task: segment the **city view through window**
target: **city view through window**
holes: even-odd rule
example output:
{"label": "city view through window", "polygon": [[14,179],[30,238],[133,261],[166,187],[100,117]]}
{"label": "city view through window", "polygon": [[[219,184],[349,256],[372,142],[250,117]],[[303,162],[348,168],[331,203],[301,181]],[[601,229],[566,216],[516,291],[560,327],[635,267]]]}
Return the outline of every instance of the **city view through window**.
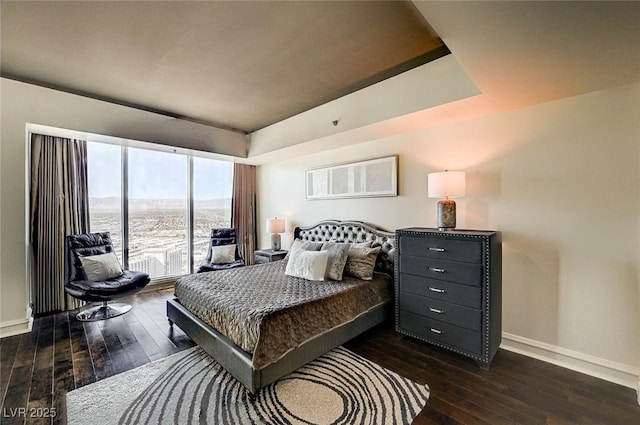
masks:
{"label": "city view through window", "polygon": [[[187,227],[188,207],[188,155],[178,154],[92,142],[88,142],[88,164],[90,223],[90,232],[109,231],[120,262],[124,264],[124,250],[122,234],[123,215],[122,198],[123,173],[127,172],[128,212],[128,259],[129,269],[149,273],[152,278],[185,274],[190,271],[190,260],[196,268],[204,259],[207,253],[211,228],[230,227],[231,217],[232,163],[205,158],[193,157],[193,261],[188,256],[188,231]],[[127,149],[127,165],[123,171],[122,149]]]}

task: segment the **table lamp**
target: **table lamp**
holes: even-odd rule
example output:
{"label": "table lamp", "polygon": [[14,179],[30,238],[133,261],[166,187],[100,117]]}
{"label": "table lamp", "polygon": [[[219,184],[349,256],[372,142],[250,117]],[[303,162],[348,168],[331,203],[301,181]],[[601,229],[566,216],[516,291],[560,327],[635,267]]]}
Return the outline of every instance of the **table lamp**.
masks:
{"label": "table lamp", "polygon": [[281,248],[281,239],[280,234],[285,232],[285,219],[280,219],[276,218],[270,218],[266,220],[266,227],[267,233],[271,233],[271,249],[278,252]]}
{"label": "table lamp", "polygon": [[454,230],[456,226],[456,202],[448,198],[453,197],[460,197],[465,195],[465,172],[461,171],[443,171],[445,172],[428,173],[428,196],[431,198],[444,198],[439,201],[437,205],[437,215],[438,229],[442,231]]}

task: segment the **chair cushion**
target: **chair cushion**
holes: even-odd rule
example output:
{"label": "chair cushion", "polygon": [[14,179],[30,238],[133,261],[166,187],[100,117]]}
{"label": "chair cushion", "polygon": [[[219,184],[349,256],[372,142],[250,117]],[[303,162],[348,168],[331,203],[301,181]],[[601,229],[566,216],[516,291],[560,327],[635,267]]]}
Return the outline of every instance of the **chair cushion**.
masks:
{"label": "chair cushion", "polygon": [[150,280],[146,273],[124,270],[121,276],[97,282],[88,280],[79,280],[68,282],[65,286],[65,290],[71,295],[77,298],[87,301],[103,301],[126,296],[136,292],[148,284]]}
{"label": "chair cushion", "polygon": [[198,273],[222,270],[238,267],[244,266],[245,264],[243,259],[239,259],[231,263],[223,264],[218,264],[204,263],[200,265],[197,271]]}

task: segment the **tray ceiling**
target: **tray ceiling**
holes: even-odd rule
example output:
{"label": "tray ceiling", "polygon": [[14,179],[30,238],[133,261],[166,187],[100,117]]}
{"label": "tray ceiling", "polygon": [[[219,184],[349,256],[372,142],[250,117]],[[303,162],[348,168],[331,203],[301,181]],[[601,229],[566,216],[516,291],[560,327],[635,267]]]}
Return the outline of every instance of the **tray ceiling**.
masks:
{"label": "tray ceiling", "polygon": [[448,50],[412,2],[182,2],[21,2],[3,1],[1,7],[1,69],[2,76],[219,127],[249,133],[447,54]]}

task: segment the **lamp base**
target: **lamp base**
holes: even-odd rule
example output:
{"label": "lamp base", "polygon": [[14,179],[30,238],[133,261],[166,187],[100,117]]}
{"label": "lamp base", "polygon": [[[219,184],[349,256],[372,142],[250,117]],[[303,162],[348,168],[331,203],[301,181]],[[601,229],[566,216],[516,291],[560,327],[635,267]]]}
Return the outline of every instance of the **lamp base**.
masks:
{"label": "lamp base", "polygon": [[271,234],[271,249],[275,251],[279,251],[281,248],[281,238],[280,234],[276,233],[272,233],[274,234]]}
{"label": "lamp base", "polygon": [[437,215],[438,229],[441,231],[449,231],[455,229],[456,225],[456,205],[455,201],[448,199],[442,199],[437,204]]}

